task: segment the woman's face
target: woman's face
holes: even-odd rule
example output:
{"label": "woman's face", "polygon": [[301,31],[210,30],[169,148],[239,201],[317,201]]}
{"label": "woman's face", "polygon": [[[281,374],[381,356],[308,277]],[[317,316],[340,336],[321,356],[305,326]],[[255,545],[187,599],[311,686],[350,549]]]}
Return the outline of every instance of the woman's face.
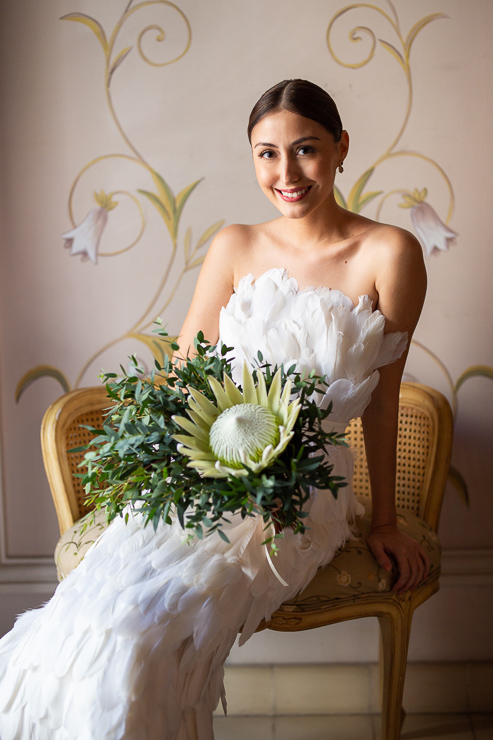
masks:
{"label": "woman's face", "polygon": [[322,126],[316,122],[287,110],[279,110],[265,117],[254,127],[251,140],[253,157],[257,179],[264,193],[283,215],[289,218],[302,218],[333,200],[333,188],[336,169],[348,152],[348,134],[344,131],[339,142],[334,142],[333,136]]}

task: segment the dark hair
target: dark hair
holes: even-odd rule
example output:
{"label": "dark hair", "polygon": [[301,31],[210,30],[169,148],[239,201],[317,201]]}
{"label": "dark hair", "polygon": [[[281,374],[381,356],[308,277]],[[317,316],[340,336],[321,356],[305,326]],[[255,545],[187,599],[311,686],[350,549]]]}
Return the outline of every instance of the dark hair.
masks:
{"label": "dark hair", "polygon": [[336,143],[340,140],[343,126],[336,104],[330,95],[318,85],[302,79],[293,79],[280,82],[265,92],[255,105],[250,115],[248,126],[248,137],[250,142],[253,129],[265,116],[280,110],[287,110],[312,120],[323,126],[333,137]]}

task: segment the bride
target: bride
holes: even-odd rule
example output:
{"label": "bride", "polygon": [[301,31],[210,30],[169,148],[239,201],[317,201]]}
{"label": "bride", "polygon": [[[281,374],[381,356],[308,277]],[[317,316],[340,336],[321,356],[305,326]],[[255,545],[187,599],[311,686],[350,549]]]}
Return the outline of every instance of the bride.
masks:
{"label": "bride", "polygon": [[[351,452],[338,446],[333,471],[349,480],[336,499],[328,491],[315,491],[307,505],[307,529],[303,535],[285,530],[275,565],[285,582],[281,582],[267,562],[262,519],[232,517],[226,528],[229,544],[215,536],[186,543],[178,522],[145,528],[139,514],[114,520],[79,566],[61,583],[48,605],[20,616],[13,630],[0,641],[0,736],[2,740],[213,740],[212,713],[223,693],[223,665],[240,628],[245,642],[259,623],[309,582],[319,566],[326,564],[351,533],[350,523],[361,511],[351,487]],[[335,203],[333,188],[337,171],[342,172],[350,143],[333,100],[323,89],[305,80],[286,80],[269,89],[254,106],[248,128],[255,170],[261,189],[281,214],[276,220],[256,225],[236,225],[225,228],[215,239],[204,262],[179,341],[182,353],[190,349],[199,330],[213,343],[219,338],[233,349],[233,369],[261,354],[273,364],[307,361],[328,380],[333,410],[329,419],[334,428],[344,428],[352,417],[362,415],[373,502],[372,524],[369,545],[378,563],[389,571],[395,562],[398,573],[393,588],[398,594],[413,588],[427,575],[428,559],[418,543],[397,529],[394,492],[398,394],[409,341],[418,320],[425,295],[426,279],[420,245],[410,233],[348,212]]]}

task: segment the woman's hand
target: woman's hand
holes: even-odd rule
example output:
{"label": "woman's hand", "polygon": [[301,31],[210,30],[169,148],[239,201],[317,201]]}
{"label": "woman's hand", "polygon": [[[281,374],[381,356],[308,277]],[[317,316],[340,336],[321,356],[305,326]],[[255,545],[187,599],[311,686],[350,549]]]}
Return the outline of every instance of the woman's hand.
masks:
{"label": "woman's hand", "polygon": [[370,549],[380,566],[389,572],[392,568],[391,557],[398,567],[398,579],[391,590],[397,593],[401,593],[413,589],[428,576],[429,568],[429,559],[426,553],[414,539],[399,530],[395,525],[382,525],[373,528],[368,539]]}

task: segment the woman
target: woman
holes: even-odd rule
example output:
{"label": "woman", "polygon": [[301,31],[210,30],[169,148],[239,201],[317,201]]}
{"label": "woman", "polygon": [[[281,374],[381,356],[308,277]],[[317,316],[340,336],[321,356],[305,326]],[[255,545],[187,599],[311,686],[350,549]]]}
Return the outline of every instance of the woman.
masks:
{"label": "woman", "polygon": [[[213,740],[212,712],[223,693],[223,664],[240,628],[245,642],[260,622],[310,581],[319,566],[325,564],[350,535],[350,523],[361,509],[350,487],[350,451],[339,447],[332,450],[334,468],[349,481],[336,500],[327,491],[315,491],[307,505],[307,530],[303,536],[286,529],[280,544],[274,573],[266,554],[262,519],[234,517],[226,528],[229,544],[215,536],[185,544],[179,523],[144,528],[140,515],[114,521],[75,571],[60,586],[45,608],[24,615],[0,644],[0,737],[4,740]],[[321,88],[303,80],[281,82],[264,94],[251,112],[249,132],[256,174],[261,188],[282,215],[273,221],[253,226],[236,225],[224,229],[210,246],[179,341],[183,352],[191,347],[198,330],[233,347],[233,372],[260,350],[267,361],[315,368],[331,382],[324,401],[333,403],[330,425],[343,429],[352,417],[362,414],[373,496],[373,514],[370,546],[378,562],[389,571],[393,559],[399,568],[394,591],[413,589],[427,574],[428,560],[418,544],[397,530],[394,494],[398,393],[408,344],[424,301],[426,279],[420,246],[410,234],[345,211],[333,200],[334,177],[348,153],[349,140],[332,99]]]}

